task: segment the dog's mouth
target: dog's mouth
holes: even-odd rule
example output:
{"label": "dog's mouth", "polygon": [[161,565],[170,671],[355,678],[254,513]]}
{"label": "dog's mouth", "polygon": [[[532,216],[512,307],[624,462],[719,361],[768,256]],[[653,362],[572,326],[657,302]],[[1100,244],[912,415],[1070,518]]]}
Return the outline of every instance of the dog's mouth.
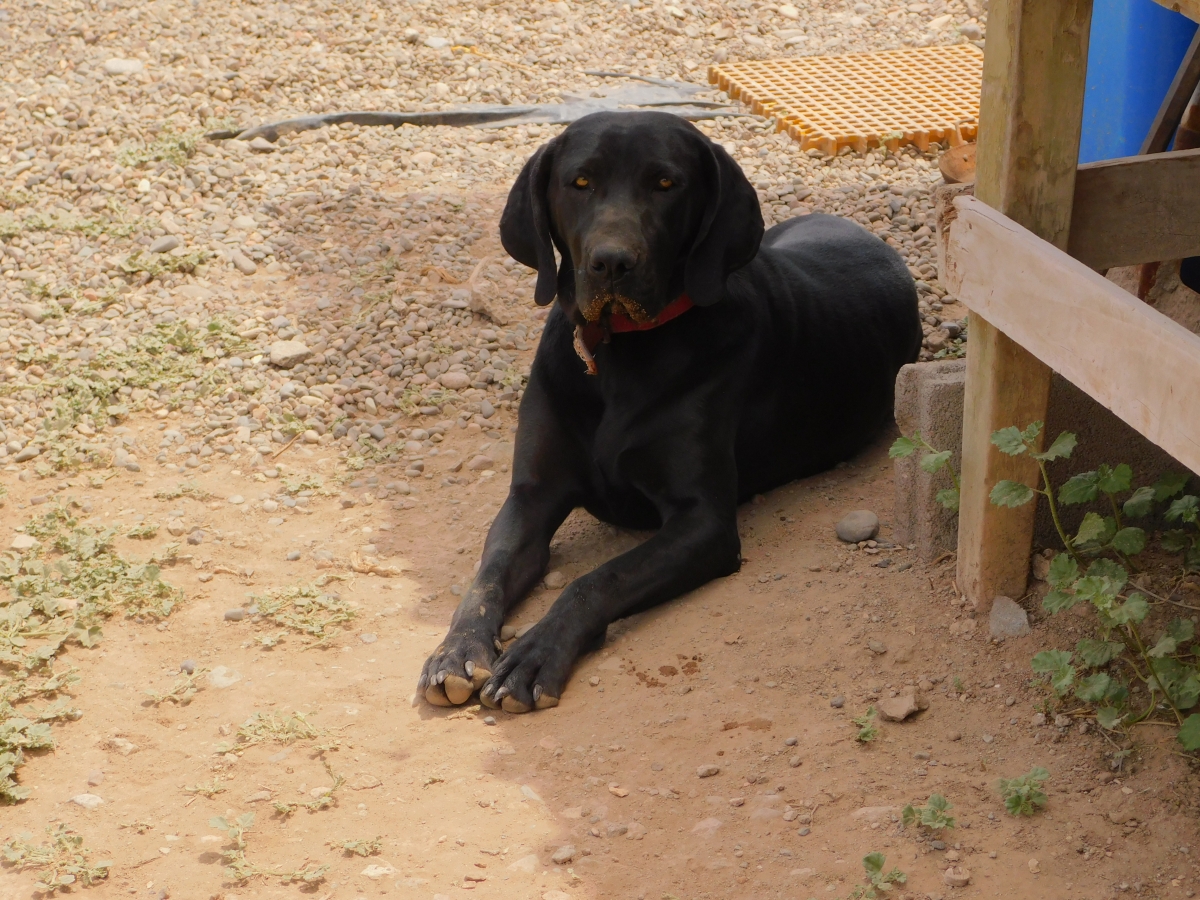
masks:
{"label": "dog's mouth", "polygon": [[639,324],[645,324],[653,320],[654,316],[635,300],[626,296],[609,292],[604,292],[595,295],[585,303],[577,305],[584,319],[593,324],[609,320],[612,316],[621,315]]}

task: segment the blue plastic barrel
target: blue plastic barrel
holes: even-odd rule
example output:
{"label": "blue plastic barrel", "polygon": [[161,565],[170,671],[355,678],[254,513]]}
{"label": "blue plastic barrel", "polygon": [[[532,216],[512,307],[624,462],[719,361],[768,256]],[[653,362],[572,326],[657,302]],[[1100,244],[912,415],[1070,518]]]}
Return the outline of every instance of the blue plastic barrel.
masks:
{"label": "blue plastic barrel", "polygon": [[1080,154],[1080,163],[1137,155],[1196,30],[1197,24],[1151,0],[1095,0],[1092,20]]}

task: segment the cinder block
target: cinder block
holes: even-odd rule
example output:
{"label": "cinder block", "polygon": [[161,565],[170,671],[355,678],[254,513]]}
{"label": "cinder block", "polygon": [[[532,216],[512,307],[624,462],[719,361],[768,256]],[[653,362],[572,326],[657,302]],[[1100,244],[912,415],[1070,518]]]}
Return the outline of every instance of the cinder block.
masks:
{"label": "cinder block", "polygon": [[[1070,459],[1050,463],[1050,475],[1056,487],[1076,473],[1094,470],[1101,464],[1127,463],[1134,469],[1135,486],[1153,482],[1161,473],[1185,471],[1176,461],[1062,377],[1053,376],[1046,429],[1048,442],[1064,430],[1077,434],[1079,445]],[[965,361],[956,360],[903,366],[897,378],[895,418],[901,433],[911,436],[917,430],[937,450],[952,450],[955,472],[961,472],[962,419],[965,382]],[[916,553],[926,561],[957,547],[957,514],[947,511],[934,499],[938,490],[952,486],[947,472],[932,476],[919,468],[920,453],[894,462],[895,486],[894,535],[899,543],[916,545]],[[1045,500],[1039,497],[1035,535],[1036,547],[1062,547]],[[1108,516],[1109,507],[1099,504],[1062,508],[1063,526],[1073,533],[1089,509]],[[1148,527],[1162,527],[1161,521],[1141,523]],[[1191,488],[1200,489],[1200,480],[1194,480]],[[1010,423],[1021,427],[1030,423]]]}
{"label": "cinder block", "polygon": [[[898,374],[894,407],[896,422],[902,434],[910,437],[917,431],[937,450],[951,450],[954,469],[960,472],[965,366],[964,359],[905,365]],[[917,554],[927,561],[947,550],[955,550],[957,542],[957,514],[944,508],[935,498],[937,491],[953,486],[947,472],[930,475],[920,468],[921,452],[907,458],[894,460],[896,494],[893,530],[894,538],[903,545],[915,544]]]}

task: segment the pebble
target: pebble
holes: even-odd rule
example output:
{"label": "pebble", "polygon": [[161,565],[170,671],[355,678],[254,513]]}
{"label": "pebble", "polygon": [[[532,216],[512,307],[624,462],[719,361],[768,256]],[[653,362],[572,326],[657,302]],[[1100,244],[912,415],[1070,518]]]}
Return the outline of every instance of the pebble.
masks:
{"label": "pebble", "polygon": [[845,701],[845,696],[836,696],[829,701],[832,708],[840,709],[844,707]]}
{"label": "pebble", "polygon": [[1005,596],[999,595],[994,598],[989,617],[989,629],[992,637],[1002,639],[1019,637],[1030,634],[1030,630],[1027,612],[1015,601]]}
{"label": "pebble", "polygon": [[196,667],[195,662],[190,659],[184,659],[180,665],[180,671],[186,675],[190,675],[194,674]]}
{"label": "pebble", "polygon": [[706,764],[698,767],[697,772],[697,776],[700,778],[707,778],[715,776],[720,773],[721,770],[719,766],[712,764]]}
{"label": "pebble", "polygon": [[35,458],[40,455],[42,451],[42,447],[38,445],[29,445],[18,451],[13,457],[13,461],[17,463],[25,462]]}
{"label": "pebble", "polygon": [[492,726],[496,725],[496,719],[492,716],[487,716],[483,718],[483,724],[487,726]]}
{"label": "pebble", "polygon": [[214,667],[209,673],[208,678],[210,685],[219,689],[227,688],[242,680],[242,675],[237,671],[222,665]]}
{"label": "pebble", "polygon": [[244,275],[254,275],[257,271],[257,264],[239,250],[233,250],[230,254],[230,260],[235,267]]}
{"label": "pebble", "polygon": [[89,786],[96,787],[103,783],[105,776],[103,771],[98,770],[94,770],[89,773],[87,781]]}
{"label": "pebble", "polygon": [[805,826],[800,828],[797,832],[798,836],[804,837],[808,836],[811,832],[811,827]]}
{"label": "pebble", "polygon": [[880,523],[876,514],[866,510],[859,510],[846,514],[836,525],[836,534],[840,540],[850,543],[855,543],[872,539],[878,531]]}
{"label": "pebble", "polygon": [[947,869],[943,875],[943,879],[946,885],[952,887],[965,887],[971,882],[971,875],[970,871],[964,867],[955,866]]}
{"label": "pebble", "polygon": [[279,508],[279,504],[276,500],[268,499],[263,501],[262,506],[263,510],[268,513],[275,513]]}
{"label": "pebble", "polygon": [[371,644],[377,642],[377,636],[373,633],[363,633],[358,636],[360,641],[365,644]]}
{"label": "pebble", "polygon": [[18,551],[26,551],[38,546],[39,542],[33,536],[21,533],[18,533],[13,536],[9,546],[11,550]]}
{"label": "pebble", "polygon": [[286,558],[287,561],[296,561],[301,559],[301,555],[300,551],[296,550],[292,550],[287,553]]}
{"label": "pebble", "polygon": [[546,588],[553,590],[561,588],[565,586],[567,582],[566,576],[560,571],[554,570],[547,573],[542,580]]}
{"label": "pebble", "polygon": [[71,802],[86,809],[92,810],[97,808],[105,802],[100,796],[89,793],[82,793],[72,797]]}
{"label": "pebble", "polygon": [[167,253],[181,246],[182,241],[175,235],[163,235],[155,240],[149,247],[149,252],[160,254]]}
{"label": "pebble", "polygon": [[240,505],[245,502],[243,496],[239,495],[234,495],[228,498],[228,503],[235,505]]}
{"label": "pebble", "polygon": [[245,618],[247,611],[243,608],[240,607],[227,610],[224,614],[224,620],[229,621],[240,621]]}
{"label": "pebble", "polygon": [[798,743],[798,738],[793,736],[785,739],[784,742],[785,746],[796,746]]}
{"label": "pebble", "polygon": [[303,362],[311,356],[311,351],[303,342],[294,340],[272,342],[269,352],[271,365],[285,369],[290,369]]}
{"label": "pebble", "polygon": [[103,64],[103,69],[107,74],[117,76],[126,76],[143,72],[144,66],[142,60],[132,59],[113,58],[106,60]]}
{"label": "pebble", "polygon": [[578,854],[577,849],[572,845],[564,845],[555,850],[551,857],[551,861],[559,865],[565,865],[572,862]]}
{"label": "pebble", "polygon": [[918,711],[923,708],[916,692],[911,688],[903,691],[896,697],[882,699],[875,704],[881,718],[886,721],[899,722],[903,721]]}
{"label": "pebble", "polygon": [[793,756],[789,759],[789,766],[793,768],[797,768],[802,765],[802,758],[797,755]]}
{"label": "pebble", "polygon": [[201,530],[196,529],[187,535],[186,542],[190,545],[199,545],[205,540],[205,533]]}

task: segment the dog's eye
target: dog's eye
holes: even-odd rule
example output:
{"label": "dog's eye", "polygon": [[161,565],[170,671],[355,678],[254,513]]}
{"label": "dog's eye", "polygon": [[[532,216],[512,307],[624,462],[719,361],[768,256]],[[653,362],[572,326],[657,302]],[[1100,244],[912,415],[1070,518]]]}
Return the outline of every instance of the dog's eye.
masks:
{"label": "dog's eye", "polygon": [[661,189],[666,190],[671,188],[674,184],[672,180],[668,178],[663,178],[659,180],[658,185]]}
{"label": "dog's eye", "polygon": [[574,185],[578,188],[584,188],[588,187],[590,183],[588,178],[584,176],[579,176],[573,181]]}

